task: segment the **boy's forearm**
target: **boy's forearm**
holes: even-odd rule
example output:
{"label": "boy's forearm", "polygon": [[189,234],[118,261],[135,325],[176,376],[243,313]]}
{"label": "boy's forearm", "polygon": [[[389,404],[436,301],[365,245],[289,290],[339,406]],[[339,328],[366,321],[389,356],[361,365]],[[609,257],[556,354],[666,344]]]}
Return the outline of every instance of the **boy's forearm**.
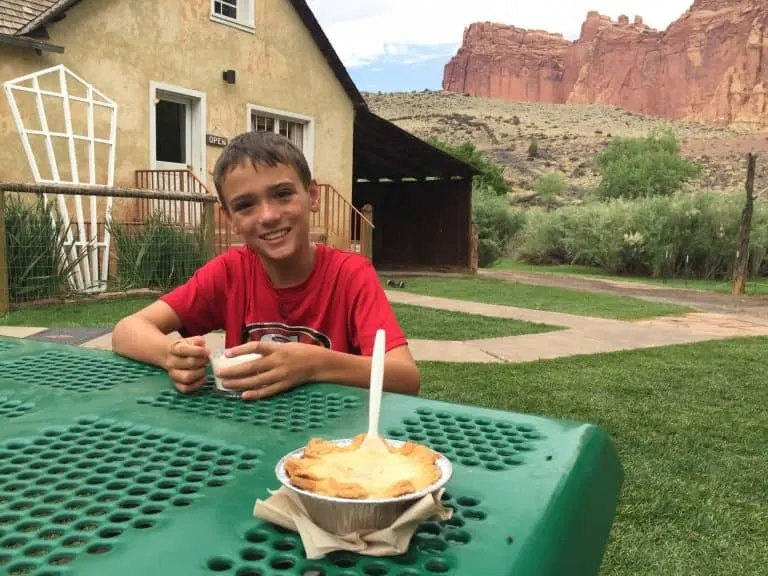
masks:
{"label": "boy's forearm", "polygon": [[[372,358],[318,348],[318,357],[314,367],[312,380],[367,388],[369,387]],[[385,391],[416,395],[419,391],[420,379],[418,370],[411,364],[396,358],[386,358],[385,363],[383,387]]]}
{"label": "boy's forearm", "polygon": [[170,336],[166,335],[150,322],[140,317],[130,317],[122,320],[116,325],[112,335],[112,349],[115,353],[143,362],[155,365],[165,369],[166,365],[168,347],[173,340]]}

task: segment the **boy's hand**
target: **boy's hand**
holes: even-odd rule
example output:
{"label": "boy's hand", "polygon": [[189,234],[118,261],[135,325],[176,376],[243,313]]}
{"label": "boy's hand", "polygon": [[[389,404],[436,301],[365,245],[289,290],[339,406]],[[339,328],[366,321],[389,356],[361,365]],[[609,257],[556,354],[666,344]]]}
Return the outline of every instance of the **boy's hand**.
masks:
{"label": "boy's hand", "polygon": [[175,387],[182,393],[191,393],[202,387],[206,381],[205,368],[209,361],[209,352],[206,348],[204,337],[196,336],[186,339],[174,340],[168,347],[165,364],[166,369]]}
{"label": "boy's hand", "polygon": [[241,398],[245,400],[262,399],[283,392],[311,380],[317,355],[326,350],[320,346],[298,343],[250,342],[230,349],[230,355],[235,356],[248,353],[260,353],[263,358],[219,369],[216,374],[221,377],[225,388],[243,391]]}

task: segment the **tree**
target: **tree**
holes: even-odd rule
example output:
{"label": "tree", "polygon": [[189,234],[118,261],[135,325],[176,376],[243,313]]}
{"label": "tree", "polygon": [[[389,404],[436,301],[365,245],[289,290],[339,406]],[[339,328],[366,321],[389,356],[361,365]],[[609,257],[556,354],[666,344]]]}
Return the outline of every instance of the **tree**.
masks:
{"label": "tree", "polygon": [[491,189],[498,195],[504,195],[508,192],[509,188],[503,176],[503,171],[502,167],[489,160],[484,153],[476,148],[473,143],[468,141],[458,146],[453,146],[447,143],[441,141],[434,137],[430,137],[425,141],[435,147],[454,156],[476,168],[481,173],[473,178],[473,183],[476,188]]}
{"label": "tree", "polygon": [[746,198],[746,202],[742,214],[737,239],[737,250],[733,269],[732,286],[732,294],[736,295],[744,293],[749,271],[749,249],[752,217],[754,206],[754,181],[756,161],[756,154],[749,153],[747,159],[747,173],[745,186]]}
{"label": "tree", "polygon": [[700,165],[679,155],[679,142],[672,131],[651,132],[646,137],[624,138],[615,138],[595,157],[595,162],[603,177],[597,189],[598,196],[605,198],[636,198],[671,194],[679,190],[684,182],[698,176],[701,169]]}

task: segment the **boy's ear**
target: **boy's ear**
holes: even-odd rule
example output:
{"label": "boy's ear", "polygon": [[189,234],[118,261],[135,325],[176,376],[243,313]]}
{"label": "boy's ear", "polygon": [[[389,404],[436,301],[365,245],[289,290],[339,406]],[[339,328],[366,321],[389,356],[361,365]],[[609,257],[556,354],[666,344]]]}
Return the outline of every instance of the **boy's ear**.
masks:
{"label": "boy's ear", "polygon": [[319,212],[320,193],[319,186],[316,180],[312,179],[308,191],[310,196],[311,206],[311,212]]}

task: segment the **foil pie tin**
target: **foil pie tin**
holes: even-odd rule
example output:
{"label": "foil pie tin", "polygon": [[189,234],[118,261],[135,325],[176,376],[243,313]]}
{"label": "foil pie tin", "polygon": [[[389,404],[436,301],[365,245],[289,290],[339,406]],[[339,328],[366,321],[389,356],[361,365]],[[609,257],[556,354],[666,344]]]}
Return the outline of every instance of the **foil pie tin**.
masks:
{"label": "foil pie tin", "polygon": [[[343,535],[358,531],[374,531],[387,528],[412,505],[417,501],[440,490],[450,479],[453,473],[452,464],[445,456],[435,451],[439,455],[436,464],[440,471],[440,478],[431,485],[419,491],[397,497],[380,499],[349,499],[318,494],[298,488],[292,484],[284,466],[287,459],[303,456],[303,447],[287,454],[280,459],[275,467],[276,476],[283,486],[297,495],[315,524],[330,533],[337,535]],[[329,441],[339,446],[349,446],[354,439],[339,439]],[[384,438],[385,442],[394,447],[403,446],[404,441]]]}

